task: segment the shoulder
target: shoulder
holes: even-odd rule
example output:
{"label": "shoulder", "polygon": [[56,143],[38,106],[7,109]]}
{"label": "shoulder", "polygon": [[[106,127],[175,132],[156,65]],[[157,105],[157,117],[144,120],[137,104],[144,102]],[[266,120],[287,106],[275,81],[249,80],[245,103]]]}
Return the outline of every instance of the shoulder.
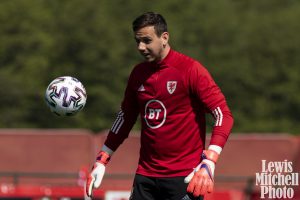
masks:
{"label": "shoulder", "polygon": [[137,63],[139,64],[135,65],[131,72],[132,76],[134,74],[141,74],[146,72],[149,67],[150,63],[146,62],[140,62],[142,63]]}
{"label": "shoulder", "polygon": [[192,73],[196,71],[206,71],[206,68],[197,60],[191,57],[179,52],[175,51],[174,52],[174,63],[177,69],[183,70],[189,73]]}
{"label": "shoulder", "polygon": [[197,62],[197,61],[189,56],[187,56],[187,55],[180,52],[176,51],[173,50],[174,57],[176,60],[186,64],[191,64],[195,62]]}
{"label": "shoulder", "polygon": [[134,66],[129,76],[128,81],[128,85],[132,87],[137,87],[137,85],[139,86],[144,81],[147,76],[149,76],[151,67],[150,67],[148,62],[143,62]]}

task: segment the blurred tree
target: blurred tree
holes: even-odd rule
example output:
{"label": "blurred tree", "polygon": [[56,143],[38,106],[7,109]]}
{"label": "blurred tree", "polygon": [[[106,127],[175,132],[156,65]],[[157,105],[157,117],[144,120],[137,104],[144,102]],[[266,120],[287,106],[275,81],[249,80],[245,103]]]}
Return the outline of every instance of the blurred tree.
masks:
{"label": "blurred tree", "polygon": [[[133,66],[142,60],[136,50],[130,23],[137,16],[146,11],[153,11],[162,13],[168,21],[172,47],[201,61],[212,74],[226,96],[235,117],[234,132],[281,132],[300,133],[300,127],[298,123],[300,114],[299,67],[300,25],[297,21],[300,16],[300,2],[295,0],[284,1],[280,0],[254,1],[220,0],[211,1],[197,0],[150,1],[124,0],[109,1],[105,0],[75,0],[69,1],[51,0],[1,0],[0,5],[0,73],[0,113],[0,127],[7,128],[33,127],[40,128],[87,128],[96,131],[110,128],[121,101],[128,76]],[[44,93],[47,86],[55,77],[66,75],[77,77],[85,86],[88,94],[87,104],[83,111],[73,117],[58,117],[50,113],[44,102]]]}

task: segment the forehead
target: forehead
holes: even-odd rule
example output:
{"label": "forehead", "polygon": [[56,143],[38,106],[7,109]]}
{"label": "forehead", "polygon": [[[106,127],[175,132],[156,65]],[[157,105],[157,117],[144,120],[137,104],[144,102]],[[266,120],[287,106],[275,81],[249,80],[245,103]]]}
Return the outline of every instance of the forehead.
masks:
{"label": "forehead", "polygon": [[140,37],[156,37],[156,35],[155,31],[154,26],[147,26],[145,27],[144,27],[140,29],[135,32],[135,36],[139,38]]}

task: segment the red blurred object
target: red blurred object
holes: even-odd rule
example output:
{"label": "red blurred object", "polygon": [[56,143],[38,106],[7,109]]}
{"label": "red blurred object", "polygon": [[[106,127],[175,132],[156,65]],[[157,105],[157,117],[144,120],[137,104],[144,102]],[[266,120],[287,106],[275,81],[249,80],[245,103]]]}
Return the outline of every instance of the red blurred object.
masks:
{"label": "red blurred object", "polygon": [[[37,186],[21,185],[15,186],[12,184],[3,184],[1,185],[0,186],[0,198],[22,198],[39,199],[45,197],[52,200],[56,199],[65,198],[69,198],[84,199],[84,191],[83,187],[75,186],[66,186],[62,187],[58,186]],[[94,194],[95,199],[103,199],[104,197],[104,191],[100,190],[96,190],[95,189]]]}

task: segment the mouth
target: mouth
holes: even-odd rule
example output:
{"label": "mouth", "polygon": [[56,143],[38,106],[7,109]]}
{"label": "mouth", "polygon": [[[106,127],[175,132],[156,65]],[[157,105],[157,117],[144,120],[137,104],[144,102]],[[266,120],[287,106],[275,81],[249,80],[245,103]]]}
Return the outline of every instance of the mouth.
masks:
{"label": "mouth", "polygon": [[151,55],[148,53],[140,53],[145,57],[149,57]]}
{"label": "mouth", "polygon": [[141,52],[141,55],[148,60],[149,59],[152,57],[150,53],[145,53]]}

